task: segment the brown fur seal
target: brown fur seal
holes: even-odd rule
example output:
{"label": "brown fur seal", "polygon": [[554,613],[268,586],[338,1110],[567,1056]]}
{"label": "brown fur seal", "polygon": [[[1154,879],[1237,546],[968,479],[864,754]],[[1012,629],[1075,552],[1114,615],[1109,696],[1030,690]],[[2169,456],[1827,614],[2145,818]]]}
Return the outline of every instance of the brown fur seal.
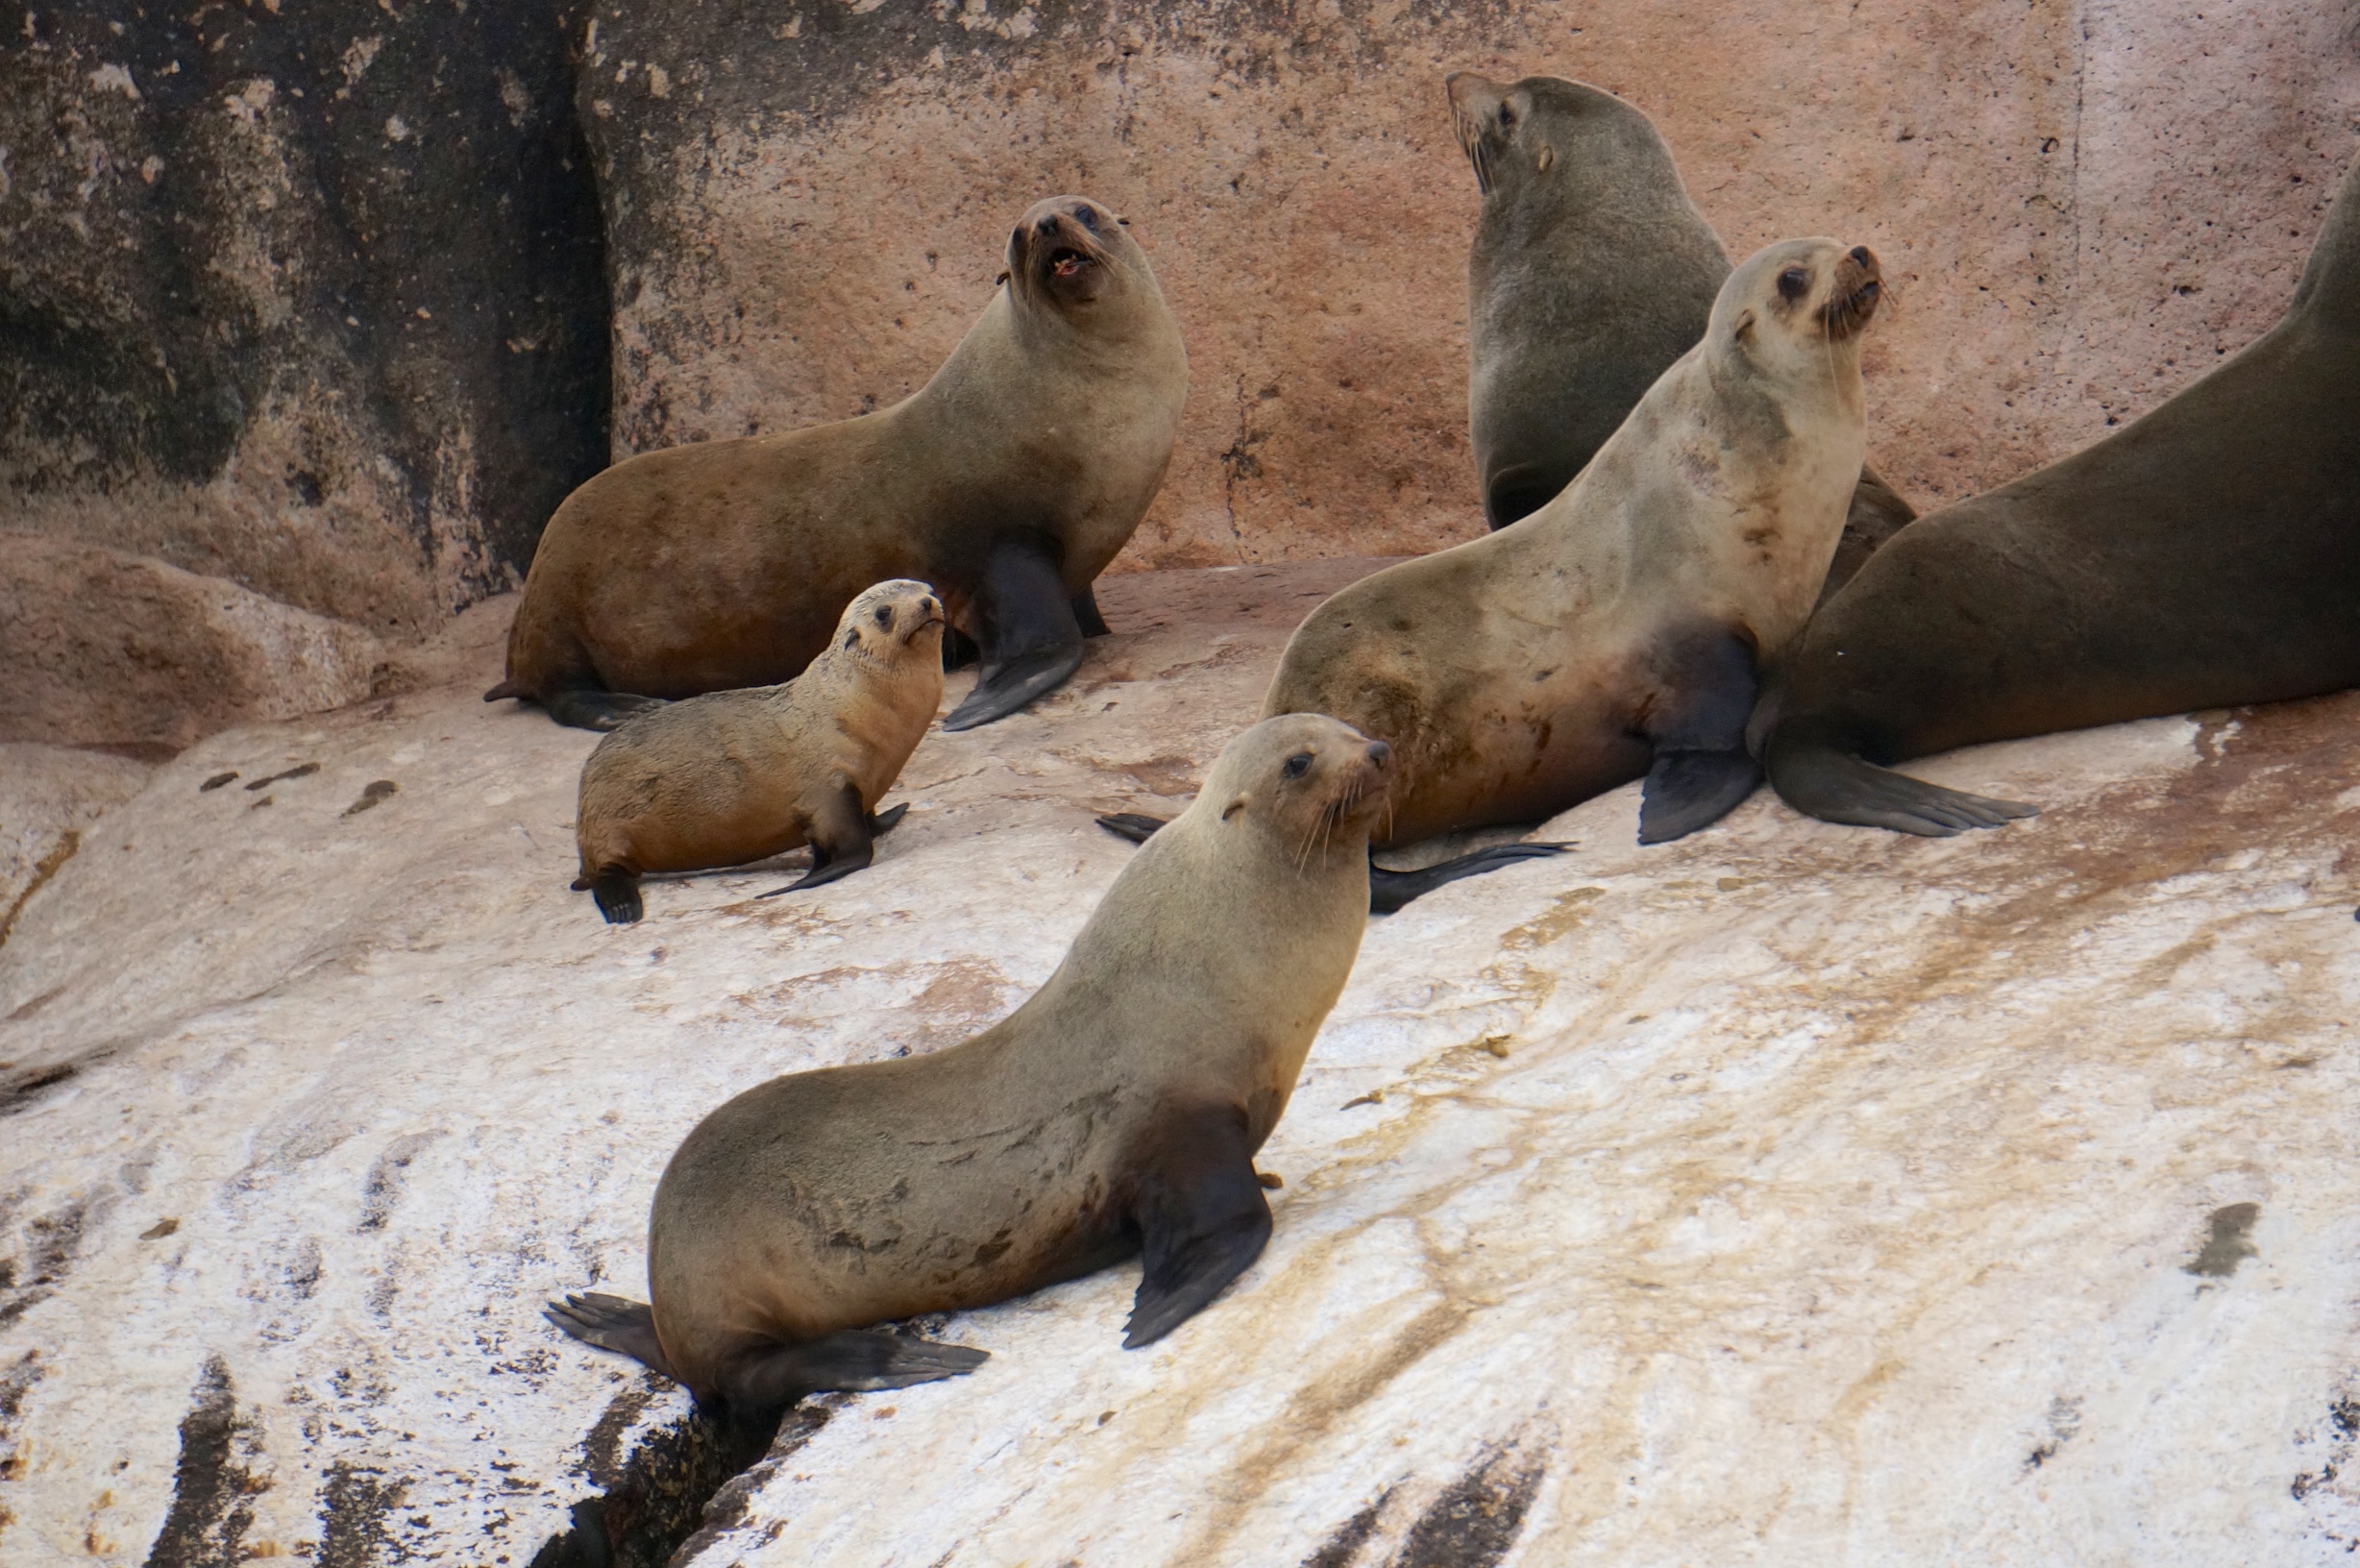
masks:
{"label": "brown fur seal", "polygon": [[485,697],[535,700],[563,723],[603,729],[658,699],[788,680],[822,649],[843,605],[866,585],[890,576],[924,577],[942,591],[951,624],[978,644],[983,661],[976,691],[945,721],[954,730],[1004,716],[1062,682],[1081,661],[1084,630],[1104,630],[1088,594],[1094,578],[1124,545],[1162,481],[1177,431],[1188,380],[1185,349],[1145,256],[1112,211],[1086,197],[1056,197],[1030,208],[1009,239],[1006,282],[934,378],[909,399],[873,414],[774,436],[695,443],[629,458],[582,484],[557,510],[542,535],[509,636],[506,677]]}
{"label": "brown fur seal", "polygon": [[1769,777],[1790,805],[1819,819],[1938,837],[2028,814],[2031,808],[1947,790],[1876,766],[1983,742],[2212,707],[2305,697],[2360,684],[2360,159],[2348,169],[2284,319],[2245,350],[2141,418],[2069,458],[1911,524],[1825,607],[1790,652],[1757,720]]}
{"label": "brown fur seal", "polygon": [[1795,634],[1810,611],[1840,532],[1866,438],[1858,340],[1881,297],[1877,262],[1869,251],[1817,238],[1778,242],[1750,258],[1722,285],[1706,336],[1661,376],[1572,485],[1514,527],[1365,576],[1322,603],[1293,634],[1266,698],[1265,712],[1327,711],[1395,746],[1398,771],[1388,835],[1393,843],[1486,824],[1538,821],[1645,773],[1640,842],[1665,842],[1715,821],[1750,793],[1760,774],[1742,745],[1761,665]]}
{"label": "brown fur seal", "polygon": [[[1445,78],[1454,125],[1483,199],[1469,260],[1470,429],[1487,521],[1496,530],[1536,510],[1570,483],[1660,374],[1701,338],[1731,264],[1716,233],[1689,198],[1666,142],[1643,111],[1600,88],[1546,76],[1502,84],[1463,70]],[[1827,581],[1831,589],[1915,513],[1878,475],[1862,472]]]}
{"label": "brown fur seal", "polygon": [[572,888],[589,891],[609,923],[629,923],[642,918],[638,879],[643,872],[702,870],[743,864],[810,844],[814,865],[789,891],[824,884],[870,865],[873,838],[897,822],[904,806],[881,817],[874,810],[934,718],[942,693],[942,604],[925,583],[895,579],[859,594],[839,619],[836,640],[788,684],[711,693],[637,715],[604,737],[586,761],[580,776],[577,829],[581,872]]}
{"label": "brown fur seal", "polygon": [[1366,921],[1365,836],[1385,798],[1388,748],[1323,716],[1298,715],[1258,723],[1222,750],[1195,801],[1123,870],[1045,985],[1005,1020],[961,1045],[924,1056],[786,1075],[744,1092],[703,1119],[675,1153],[654,1195],[648,1249],[652,1308],[599,1294],[550,1306],[550,1318],[578,1338],[629,1355],[731,1409],[771,1409],[810,1390],[900,1386],[971,1370],[984,1353],[874,1332],[881,1321],[986,1305],[1144,1254],[1125,1345],[1151,1343],[1202,1308],[1261,1253],[1272,1224],[1251,1160],[1283,1114],[1311,1041],[1345,983]]}

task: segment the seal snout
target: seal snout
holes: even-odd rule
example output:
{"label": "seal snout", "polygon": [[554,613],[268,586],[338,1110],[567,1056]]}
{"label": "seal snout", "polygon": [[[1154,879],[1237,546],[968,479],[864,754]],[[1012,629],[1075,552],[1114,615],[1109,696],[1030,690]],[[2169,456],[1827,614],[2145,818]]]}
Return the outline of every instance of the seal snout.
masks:
{"label": "seal snout", "polygon": [[1855,246],[1838,258],[1828,301],[1821,312],[1830,339],[1840,341],[1860,331],[1874,315],[1882,296],[1881,266],[1874,253],[1864,246]]}

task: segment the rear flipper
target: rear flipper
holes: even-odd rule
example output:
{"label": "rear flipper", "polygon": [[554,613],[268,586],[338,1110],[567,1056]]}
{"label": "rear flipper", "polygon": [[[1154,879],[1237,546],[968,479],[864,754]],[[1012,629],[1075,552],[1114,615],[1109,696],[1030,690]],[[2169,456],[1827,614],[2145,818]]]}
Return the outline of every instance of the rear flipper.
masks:
{"label": "rear flipper", "polygon": [[1100,815],[1094,819],[1097,824],[1116,836],[1135,844],[1143,844],[1168,821],[1137,813]]}
{"label": "rear flipper", "polygon": [[995,546],[973,602],[978,622],[974,636],[982,653],[976,688],[942,723],[946,732],[972,728],[1015,712],[1064,682],[1081,663],[1085,636],[1073,600],[1064,590],[1060,566],[1047,547],[1035,539],[1017,535]]}
{"label": "rear flipper", "polygon": [[1143,1269],[1124,1340],[1125,1348],[1138,1348],[1159,1339],[1208,1304],[1259,1256],[1271,1234],[1272,1223],[1264,1190],[1254,1171],[1245,1113],[1232,1103],[1159,1116],[1150,1143],[1136,1154],[1141,1165],[1132,1217],[1141,1234]]}
{"label": "rear flipper", "polygon": [[2036,806],[1954,791],[1884,769],[1824,744],[1794,738],[1783,730],[1773,736],[1764,758],[1772,785],[1786,802],[1807,815],[1836,823],[1881,827],[1921,836],[1947,837],[1965,829],[1989,827],[2037,814]]}
{"label": "rear flipper", "polygon": [[611,731],[635,715],[667,705],[664,699],[635,695],[578,688],[556,693],[543,703],[551,718],[561,724],[597,731]]}
{"label": "rear flipper", "polygon": [[971,1373],[990,1358],[986,1351],[870,1330],[845,1330],[795,1344],[746,1354],[724,1378],[721,1390],[733,1409],[769,1410],[782,1408],[808,1393],[826,1391],[874,1391],[899,1388]]}
{"label": "rear flipper", "polygon": [[545,1303],[543,1316],[570,1335],[595,1347],[628,1356],[667,1378],[675,1376],[665,1359],[653,1328],[651,1307],[606,1293],[568,1294],[564,1301]]}
{"label": "rear flipper", "polygon": [[879,815],[864,811],[857,789],[848,781],[824,805],[809,825],[806,835],[814,855],[811,869],[798,881],[756,896],[765,898],[826,884],[868,867],[873,860],[873,839],[898,822],[907,810],[906,802]]}
{"label": "rear flipper", "polygon": [[1678,839],[1716,821],[1747,797],[1761,779],[1760,768],[1745,750],[1744,734],[1759,690],[1755,650],[1749,639],[1713,625],[1669,641],[1657,652],[1659,692],[1642,729],[1656,749],[1643,788],[1638,842],[1647,845]]}
{"label": "rear flipper", "polygon": [[1392,870],[1370,862],[1371,914],[1393,914],[1413,900],[1449,882],[1492,871],[1526,860],[1553,856],[1574,847],[1571,843],[1538,842],[1495,845],[1415,870]]}
{"label": "rear flipper", "polygon": [[571,886],[573,891],[590,891],[605,921],[614,924],[635,923],[642,919],[644,911],[637,874],[622,868],[606,867],[594,878],[578,877]]}

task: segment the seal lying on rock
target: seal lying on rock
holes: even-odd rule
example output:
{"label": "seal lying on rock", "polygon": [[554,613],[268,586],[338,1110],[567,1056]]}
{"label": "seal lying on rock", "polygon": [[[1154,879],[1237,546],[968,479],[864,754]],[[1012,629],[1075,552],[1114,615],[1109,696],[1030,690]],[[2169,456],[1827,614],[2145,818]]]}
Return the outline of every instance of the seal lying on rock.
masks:
{"label": "seal lying on rock", "polygon": [[1755,723],[1774,787],[1796,809],[1824,820],[1938,837],[2031,814],[2031,807],[1952,791],[1878,767],[1971,744],[2212,707],[2305,697],[2360,684],[2360,159],[2347,171],[2284,318],[2251,345],[2143,417],[2063,461],[1911,524],[1824,608],[1790,652]]}
{"label": "seal lying on rock", "polygon": [[631,923],[642,917],[639,878],[646,871],[695,870],[744,864],[810,844],[814,865],[789,891],[829,882],[871,864],[873,838],[897,822],[906,806],[879,816],[874,810],[934,718],[942,697],[942,605],[927,583],[895,579],[859,594],[839,620],[835,641],[788,684],[711,693],[634,716],[602,740],[586,761],[580,777],[577,828],[580,873],[572,888],[590,891],[609,923]]}
{"label": "seal lying on rock", "polygon": [[1273,1224],[1251,1160],[1282,1115],[1314,1036],[1345,984],[1366,921],[1366,832],[1385,805],[1389,748],[1324,716],[1291,715],[1260,722],[1222,750],[1197,798],[1123,870],[1045,985],[1006,1019],[969,1041],[929,1055],[792,1074],[749,1090],[702,1119],[674,1155],[655,1193],[648,1243],[651,1307],[603,1295],[571,1296],[548,1315],[576,1338],[631,1356],[731,1411],[773,1409],[811,1390],[894,1388],[971,1370],[986,1353],[898,1336],[870,1326],[922,1313],[978,1307],[1144,1255],[1125,1345],[1149,1344],[1201,1309],[1260,1254]]}
{"label": "seal lying on rock", "polygon": [[[1469,260],[1470,429],[1487,523],[1498,529],[1536,510],[1571,482],[1660,374],[1701,338],[1731,265],[1717,235],[1687,195],[1668,146],[1643,111],[1602,89],[1547,76],[1502,84],[1463,70],[1445,78],[1454,125],[1483,199]],[[1914,512],[1883,480],[1861,472],[1826,585],[1838,586]]]}
{"label": "seal lying on rock", "polygon": [[843,605],[870,582],[896,576],[924,576],[943,592],[951,624],[980,647],[978,686],[945,723],[959,730],[1006,715],[1064,681],[1081,660],[1085,629],[1101,630],[1090,584],[1125,543],[1160,485],[1176,436],[1187,385],[1187,355],[1145,256],[1109,208],[1071,195],[1030,208],[1009,239],[1006,282],[934,378],[909,399],[876,413],[778,435],[697,443],[635,456],[586,481],[555,512],[541,538],[509,635],[506,676],[485,698],[527,698],[565,724],[606,729],[657,699],[787,680],[820,651]]}

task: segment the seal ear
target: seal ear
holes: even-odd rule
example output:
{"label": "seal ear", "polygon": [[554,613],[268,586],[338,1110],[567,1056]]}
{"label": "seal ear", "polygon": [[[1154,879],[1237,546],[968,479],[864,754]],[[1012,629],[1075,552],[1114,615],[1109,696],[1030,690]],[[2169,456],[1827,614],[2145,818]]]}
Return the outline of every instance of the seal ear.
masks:
{"label": "seal ear", "polygon": [[1004,269],[996,276],[994,282],[996,286],[1004,284],[1008,282],[1012,275],[1009,270]]}
{"label": "seal ear", "polygon": [[1220,814],[1220,821],[1225,821],[1249,805],[1249,796],[1241,796],[1230,803]]}
{"label": "seal ear", "polygon": [[1750,306],[1740,312],[1733,327],[1733,338],[1742,343],[1749,339],[1756,323],[1755,312]]}

